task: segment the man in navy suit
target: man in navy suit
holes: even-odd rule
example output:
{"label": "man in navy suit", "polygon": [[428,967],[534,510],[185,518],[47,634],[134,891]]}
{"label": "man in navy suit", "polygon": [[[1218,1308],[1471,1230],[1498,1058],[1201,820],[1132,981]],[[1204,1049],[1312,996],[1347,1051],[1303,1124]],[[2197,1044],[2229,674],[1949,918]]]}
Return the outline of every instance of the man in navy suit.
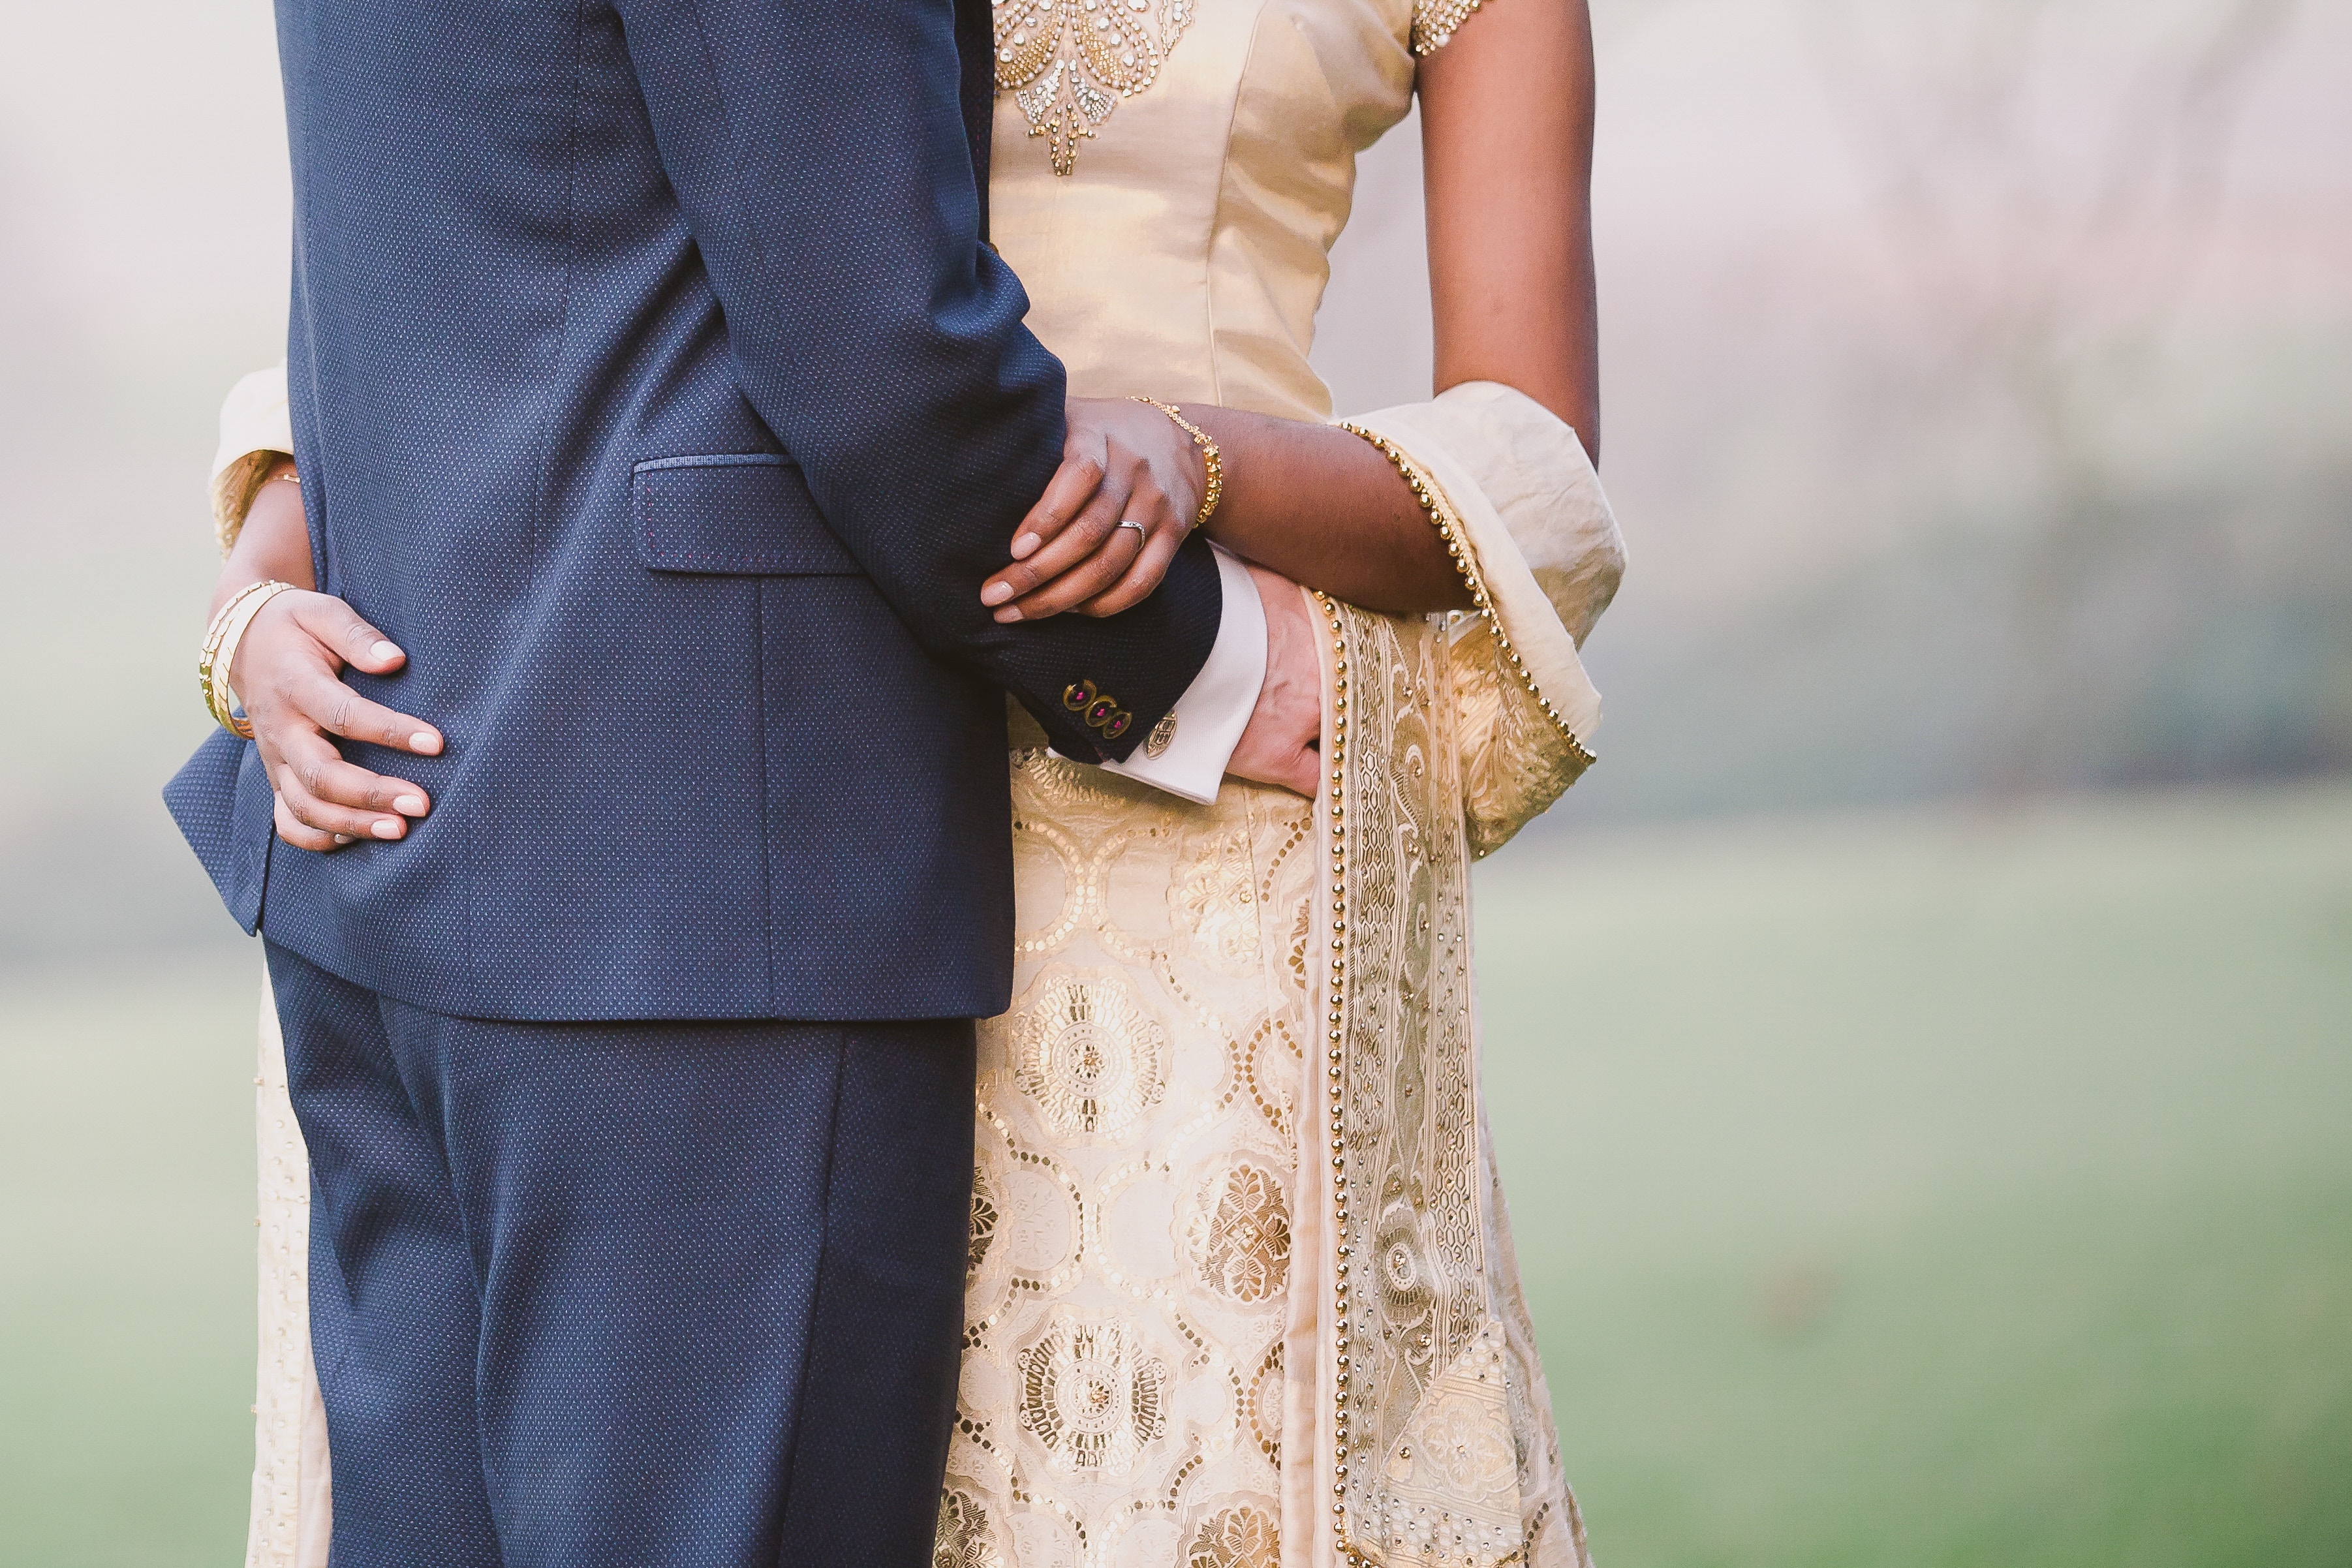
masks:
{"label": "man in navy suit", "polygon": [[[971,1019],[1008,1005],[1012,931],[1003,693],[1021,700],[1065,755],[1129,768],[1183,794],[1211,794],[1236,744],[1295,758],[1314,732],[1312,669],[1267,673],[1268,625],[1244,573],[1191,539],[1151,599],[1117,617],[999,625],[977,595],[1064,452],[1062,369],[1024,329],[1021,287],[982,243],[991,41],[983,0],[278,0],[296,205],[289,387],[315,595],[286,593],[254,622],[237,667],[313,673],[244,682],[257,743],[215,734],[171,786],[173,810],[240,922],[264,934],[314,1180],[311,1322],[332,1447],[338,1568],[925,1563],[953,1408],[971,1169]],[[369,805],[417,820],[324,854],[273,844],[330,842]],[[352,667],[307,640],[340,612]]]}

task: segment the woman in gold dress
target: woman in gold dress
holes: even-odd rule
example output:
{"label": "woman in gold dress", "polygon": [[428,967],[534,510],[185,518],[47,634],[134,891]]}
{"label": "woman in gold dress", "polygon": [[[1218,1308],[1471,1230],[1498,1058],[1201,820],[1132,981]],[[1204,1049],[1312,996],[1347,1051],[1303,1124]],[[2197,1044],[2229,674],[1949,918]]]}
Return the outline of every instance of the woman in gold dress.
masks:
{"label": "woman in gold dress", "polygon": [[[1019,926],[1014,1006],[983,1027],[961,1403],[939,1522],[939,1568],[1338,1568],[1588,1563],[1511,1252],[1478,1082],[1466,866],[1549,805],[1589,763],[1598,713],[1576,645],[1613,593],[1622,552],[1587,452],[1598,420],[1587,200],[1591,61],[1582,0],[998,0],[999,92],[991,202],[1000,250],[1034,301],[1029,325],[1067,366],[1074,396],[1150,395],[1262,458],[1229,479],[1290,486],[1289,507],[1232,507],[1211,532],[1242,554],[1318,589],[1381,603],[1383,569],[1340,503],[1316,511],[1295,497],[1361,494],[1365,468],[1448,548],[1471,609],[1442,618],[1388,617],[1312,595],[1323,642],[1322,775],[1313,799],[1232,779],[1198,806],[1054,756],[1016,709],[1013,771]],[[1347,218],[1357,157],[1420,97],[1440,390],[1432,401],[1332,426],[1328,392],[1308,367],[1326,258]],[[273,1017],[261,1009],[261,1376],[248,1563],[323,1565],[331,1515],[331,1456],[310,1358],[304,1262],[310,1185]],[[284,449],[282,374],[242,383],[226,410],[215,497],[232,528]],[[1353,491],[1321,470],[1336,440],[1356,459]]]}

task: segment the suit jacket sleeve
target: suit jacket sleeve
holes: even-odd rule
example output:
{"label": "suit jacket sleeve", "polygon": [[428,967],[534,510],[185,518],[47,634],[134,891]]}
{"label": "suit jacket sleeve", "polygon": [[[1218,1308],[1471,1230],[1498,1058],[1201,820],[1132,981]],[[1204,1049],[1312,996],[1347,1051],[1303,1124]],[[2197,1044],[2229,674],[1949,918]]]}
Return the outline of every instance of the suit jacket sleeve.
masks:
{"label": "suit jacket sleeve", "polygon": [[[616,0],[662,160],[724,311],[740,389],[800,466],[825,518],[918,638],[934,653],[973,668],[1020,698],[1066,756],[1124,758],[1187,688],[1213,647],[1222,610],[1218,572],[1204,539],[1189,541],[1150,601],[1109,621],[1074,616],[1000,627],[977,598],[982,580],[1006,562],[1013,528],[1057,466],[1064,437],[1063,368],[1021,324],[1028,304],[1016,278],[981,242],[978,194],[961,110],[953,0],[821,5],[818,0]],[[1088,727],[1066,702],[1087,685],[1130,716],[1127,724]]]}

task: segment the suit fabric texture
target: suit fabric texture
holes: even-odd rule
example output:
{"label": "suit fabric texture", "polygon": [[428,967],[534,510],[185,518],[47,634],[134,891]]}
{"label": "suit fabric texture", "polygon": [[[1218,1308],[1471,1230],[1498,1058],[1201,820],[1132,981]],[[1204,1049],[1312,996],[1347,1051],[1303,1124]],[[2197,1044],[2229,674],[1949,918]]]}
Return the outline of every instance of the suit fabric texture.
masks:
{"label": "suit fabric texture", "polygon": [[[1122,758],[1174,704],[1214,643],[1222,595],[1205,541],[1189,542],[1154,598],[1123,616],[998,626],[976,595],[1061,455],[1062,368],[1022,326],[1026,297],[981,237],[987,59],[985,7],[940,0],[847,7],[785,0],[279,0],[296,218],[289,375],[296,452],[322,590],[343,597],[410,654],[395,677],[348,676],[365,695],[437,724],[447,744],[436,759],[349,744],[352,761],[425,785],[436,808],[404,841],[320,855],[271,851],[270,791],[252,746],[215,735],[166,791],[175,814],[239,921],[345,977],[419,1007],[480,1019],[890,1019],[990,1015],[1007,1004],[1012,931],[1003,691],[1015,695],[1066,756]],[[1129,723],[1089,726],[1081,690],[1116,700]]]}
{"label": "suit fabric texture", "polygon": [[928,1561],[955,1397],[972,1152],[973,1033],[969,1020],[851,1025],[716,1020],[550,1024],[461,1019],[406,1006],[337,977],[273,942],[267,949],[286,1039],[290,1087],[313,1164],[310,1318],[334,1459],[334,1562],[339,1568],[729,1568],[859,1563],[910,1568]]}

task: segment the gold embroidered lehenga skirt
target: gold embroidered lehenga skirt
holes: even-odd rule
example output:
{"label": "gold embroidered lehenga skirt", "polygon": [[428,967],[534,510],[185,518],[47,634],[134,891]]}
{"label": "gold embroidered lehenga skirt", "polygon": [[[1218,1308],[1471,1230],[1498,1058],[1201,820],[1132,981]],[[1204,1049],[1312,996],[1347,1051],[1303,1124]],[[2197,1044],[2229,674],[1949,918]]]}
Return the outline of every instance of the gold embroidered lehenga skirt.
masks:
{"label": "gold embroidered lehenga skirt", "polygon": [[[1339,612],[1357,743],[1342,751],[1340,807],[1230,780],[1213,807],[1192,807],[1114,776],[1028,750],[1013,764],[1019,938],[1015,1007],[982,1029],[978,1145],[961,1398],[935,1560],[941,1568],[1266,1568],[1337,1563],[1342,1540],[1381,1563],[1580,1563],[1583,1549],[1508,1249],[1478,1105],[1467,959],[1466,857],[1460,811],[1440,803],[1456,771],[1433,747],[1432,705],[1450,697],[1433,631]],[[1374,1480],[1349,1495],[1339,1466]]]}

